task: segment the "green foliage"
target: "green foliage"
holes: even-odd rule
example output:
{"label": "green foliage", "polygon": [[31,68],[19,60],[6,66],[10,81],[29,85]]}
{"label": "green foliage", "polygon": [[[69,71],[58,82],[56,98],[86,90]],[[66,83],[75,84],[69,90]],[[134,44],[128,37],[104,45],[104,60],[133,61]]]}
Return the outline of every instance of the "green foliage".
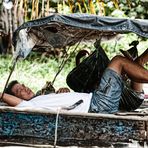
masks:
{"label": "green foliage", "polygon": [[[27,12],[25,17],[26,21],[30,20],[32,18],[41,17],[45,15],[42,15],[42,7],[44,4],[44,10],[50,12],[49,7],[55,9],[55,12],[63,13],[65,14],[73,12],[74,13],[94,13],[92,14],[111,16],[118,17],[143,18],[148,18],[148,0],[122,0],[119,2],[115,0],[109,1],[90,0],[88,1],[83,0],[81,1],[76,0],[58,1],[55,0],[51,1],[46,1],[48,0],[42,1],[42,0],[31,2],[33,1],[28,1],[24,0],[23,3],[23,9]],[[32,54],[25,60],[19,61],[13,74],[11,79],[16,79],[25,84],[28,85],[36,91],[44,85],[46,81],[52,81],[55,75],[62,60],[61,58],[58,59],[48,58],[44,56],[37,56],[36,54]],[[129,48],[129,44],[134,40],[140,40],[138,47],[140,53],[147,48],[148,44],[147,41],[143,40],[139,38],[134,34],[126,34],[118,37],[111,40],[107,41],[106,40],[101,42],[102,47],[103,47],[110,59],[117,54],[120,54],[119,49],[123,49],[127,50]],[[0,68],[1,82],[0,90],[2,90],[5,82],[9,74],[12,61],[11,55],[1,56]],[[74,66],[74,58],[77,52],[73,53],[65,66],[63,71],[59,75],[55,84],[56,87],[66,85],[65,79],[67,74]],[[91,52],[94,50],[93,43],[87,44],[89,43],[85,43],[79,46],[77,50],[85,49]],[[37,14],[35,9],[33,9],[37,4],[39,12]],[[18,5],[18,9],[21,8],[20,5]],[[25,4],[29,6],[25,8]],[[1,4],[0,7],[1,9]]]}
{"label": "green foliage", "polygon": [[122,10],[125,14],[126,15],[130,18],[136,18],[147,19],[148,17],[148,1],[146,0],[130,0],[131,2],[130,1],[130,6],[126,5],[127,4],[123,1],[125,0],[121,0],[124,2],[121,2],[119,6],[120,6],[120,10]]}
{"label": "green foliage", "polygon": [[[106,0],[102,1],[98,0],[87,0],[89,1],[81,0],[83,1],[75,0],[68,0],[64,1],[59,1],[57,7],[60,7],[60,9],[58,9],[58,12],[63,14],[72,13],[86,13],[99,15],[104,16],[112,16],[112,13],[117,13],[115,12],[119,11],[121,15],[117,15],[117,17],[123,17],[136,18],[147,19],[148,17],[148,1],[146,0],[119,0],[121,1],[113,0],[110,1]],[[57,8],[55,7],[54,7],[55,9]]]}
{"label": "green foliage", "polygon": [[[46,62],[43,58],[37,57],[35,58],[37,59],[33,59],[29,57],[28,58],[28,59],[22,61],[18,61],[18,62],[13,73],[12,74],[10,81],[13,80],[17,80],[22,83],[23,83],[31,88],[35,91],[36,91],[45,85],[46,81],[52,81],[58,69],[59,62],[53,59],[46,59],[46,57],[45,56]],[[12,56],[8,55],[6,56],[0,56],[1,60],[0,65],[1,66],[0,73],[1,79],[0,92],[4,89],[4,85],[5,85],[7,79],[10,72],[10,68],[12,63]],[[67,86],[66,83],[65,79],[67,74],[71,69],[74,65],[71,63],[65,65],[65,69],[58,75],[57,79],[54,84],[54,85],[57,89],[61,86]]]}
{"label": "green foliage", "polygon": [[[10,80],[10,81],[16,79],[22,83],[23,83],[31,88],[35,91],[36,91],[42,87],[43,87],[47,80],[48,81],[52,81],[54,78],[63,59],[61,58],[57,59],[53,58],[49,58],[45,56],[40,55],[40,56],[33,53],[32,52],[26,60],[18,61],[18,62]],[[124,34],[110,40],[102,40],[101,44],[103,48],[107,54],[110,59],[116,55],[117,54],[121,54],[118,49],[122,49],[126,50],[130,48],[129,44],[133,41],[138,39],[140,43],[139,43],[138,47],[139,55],[148,47],[148,42],[143,40],[134,34]],[[75,56],[78,51],[82,49],[86,49],[90,52],[94,51],[95,49],[93,45],[93,42],[82,43],[78,48],[76,52],[72,54],[72,55],[69,60],[68,58],[66,65],[65,66],[58,76],[54,84],[55,88],[57,89],[60,87],[65,86],[66,88],[66,77],[69,72],[75,67]],[[10,55],[1,55],[0,58],[1,58],[0,67],[1,67],[0,72],[1,80],[0,91],[2,91],[6,82],[7,79],[10,72],[10,68],[12,63],[12,56]],[[72,47],[72,48],[76,48],[74,47],[76,46]],[[71,51],[74,49],[71,49],[70,53]]]}
{"label": "green foliage", "polygon": [[[83,0],[82,1],[74,0],[59,1],[57,0],[47,1],[49,0],[41,1],[43,0],[35,1],[30,1],[25,0],[23,3],[22,8],[19,4],[17,7],[19,13],[22,9],[27,13],[20,13],[21,15],[18,17],[26,19],[24,21],[49,15],[51,8],[55,10],[54,12],[65,14],[72,13],[70,12],[77,13],[92,13],[97,15],[101,15],[119,17],[139,18],[146,19],[148,18],[148,0],[120,0],[119,4],[117,0],[107,1],[91,0],[87,1]],[[22,83],[23,83],[31,88],[35,91],[39,89],[48,81],[52,81],[56,74],[59,66],[63,59],[61,58],[50,58],[41,55],[37,55],[32,53],[27,59],[18,62],[10,80],[10,81],[16,79]],[[134,34],[125,34],[117,37],[113,39],[108,41],[106,40],[102,40],[101,44],[103,48],[106,52],[110,59],[117,54],[121,54],[118,49],[122,49],[126,50],[130,48],[129,44],[134,40],[138,40],[140,42],[138,46],[138,50],[140,55],[148,46],[147,40],[140,38]],[[78,47],[77,51],[71,55],[66,64],[64,68],[58,76],[54,84],[55,87],[58,88],[63,86],[67,86],[66,83],[66,77],[67,75],[75,65],[75,56],[78,51],[82,49],[85,49],[91,52],[94,50],[93,42],[88,43],[84,43]],[[0,69],[1,83],[0,87],[0,91],[2,91],[11,69],[12,63],[12,55],[1,55]],[[43,3],[44,1],[44,12],[42,9]],[[35,13],[37,9],[37,3],[38,5],[38,13]],[[0,10],[2,6],[2,3],[0,3]],[[32,10],[33,6],[36,9]],[[25,9],[25,3],[27,6]],[[69,53],[73,51],[71,49]],[[23,23],[20,22],[16,24]]]}
{"label": "green foliage", "polygon": [[117,37],[116,37],[112,39],[107,41],[107,40],[102,41],[101,46],[102,44],[103,49],[105,50],[107,54],[110,59],[116,55],[119,54],[121,54],[119,50],[121,49],[126,50],[127,50],[132,47],[128,45],[133,41],[136,40],[140,41],[139,42],[139,43],[137,47],[138,48],[139,56],[146,48],[147,50],[148,45],[148,41],[146,40],[144,40],[136,35],[137,34],[131,33],[127,34],[118,35]]}

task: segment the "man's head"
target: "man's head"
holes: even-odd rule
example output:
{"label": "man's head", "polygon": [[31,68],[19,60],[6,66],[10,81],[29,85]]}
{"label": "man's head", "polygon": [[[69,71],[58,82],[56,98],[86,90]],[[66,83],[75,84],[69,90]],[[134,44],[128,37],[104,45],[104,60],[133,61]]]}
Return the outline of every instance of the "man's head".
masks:
{"label": "man's head", "polygon": [[35,95],[31,89],[27,87],[23,84],[21,84],[16,80],[12,81],[11,81],[5,91],[5,93],[7,93],[15,96],[24,100],[29,100]]}

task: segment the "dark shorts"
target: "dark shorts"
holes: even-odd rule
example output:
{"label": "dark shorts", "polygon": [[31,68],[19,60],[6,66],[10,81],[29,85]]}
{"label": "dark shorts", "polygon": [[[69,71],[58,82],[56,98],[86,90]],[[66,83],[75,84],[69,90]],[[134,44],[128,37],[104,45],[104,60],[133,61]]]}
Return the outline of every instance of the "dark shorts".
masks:
{"label": "dark shorts", "polygon": [[121,93],[123,89],[123,82],[121,76],[111,69],[107,68],[103,74],[99,87],[93,92],[92,98],[90,106],[89,112],[100,113],[114,113],[118,111],[119,106],[119,102],[121,95]]}
{"label": "dark shorts", "polygon": [[140,106],[142,103],[144,99],[144,92],[137,92],[132,89],[127,85],[125,83],[123,90],[122,95],[121,93],[121,98],[119,104],[119,110],[122,111],[133,111],[140,107]]}

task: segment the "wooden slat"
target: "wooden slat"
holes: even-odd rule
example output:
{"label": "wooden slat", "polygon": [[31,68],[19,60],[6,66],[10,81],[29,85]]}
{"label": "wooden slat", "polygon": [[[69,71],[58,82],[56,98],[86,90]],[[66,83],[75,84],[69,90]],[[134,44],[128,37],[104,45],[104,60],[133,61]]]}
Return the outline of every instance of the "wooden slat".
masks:
{"label": "wooden slat", "polygon": [[[66,146],[71,145],[77,145],[81,146],[88,145],[97,145],[102,142],[106,142],[107,145],[113,142],[129,142],[129,140],[136,140],[145,141],[147,137],[146,135],[147,125],[147,116],[139,116],[128,114],[113,115],[107,114],[70,114],[62,113],[59,115],[59,119],[57,131],[57,144]],[[54,135],[55,131],[56,113],[45,112],[41,112],[30,111],[26,112],[23,110],[14,109],[10,108],[2,109],[1,107],[0,112],[0,141],[21,143],[28,144],[38,144],[40,145],[45,144],[49,145],[54,143],[55,139]]]}

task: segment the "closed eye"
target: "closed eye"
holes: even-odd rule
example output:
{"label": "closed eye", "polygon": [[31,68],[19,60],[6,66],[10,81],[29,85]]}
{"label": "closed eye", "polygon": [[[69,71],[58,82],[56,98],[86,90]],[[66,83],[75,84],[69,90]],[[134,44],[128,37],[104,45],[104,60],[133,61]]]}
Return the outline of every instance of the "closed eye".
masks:
{"label": "closed eye", "polygon": [[20,88],[16,90],[16,94],[19,95],[21,94],[21,89]]}

